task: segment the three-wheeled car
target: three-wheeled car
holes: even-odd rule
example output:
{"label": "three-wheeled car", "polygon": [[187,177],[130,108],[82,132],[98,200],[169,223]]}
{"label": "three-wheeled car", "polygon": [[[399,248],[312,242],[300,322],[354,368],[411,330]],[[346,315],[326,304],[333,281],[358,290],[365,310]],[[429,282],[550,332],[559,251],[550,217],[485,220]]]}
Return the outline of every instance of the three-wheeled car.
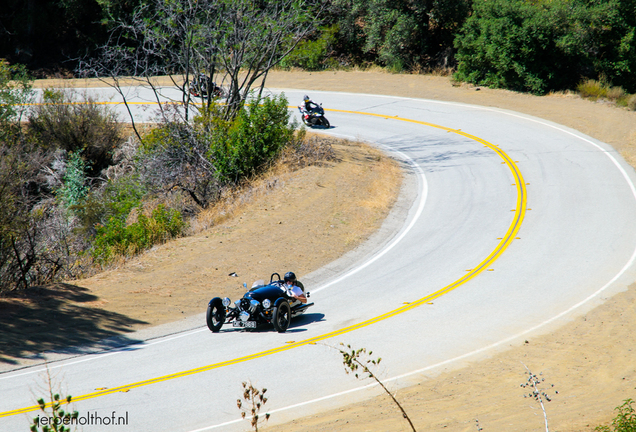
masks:
{"label": "three-wheeled car", "polygon": [[[230,324],[234,327],[245,329],[255,329],[261,325],[272,324],[275,330],[282,333],[288,329],[291,319],[304,313],[304,312],[315,303],[303,303],[294,299],[278,273],[273,273],[267,285],[261,280],[255,282],[242,298],[234,302],[233,307],[231,299],[216,297],[210,300],[207,310],[206,321],[209,329],[213,332],[219,332],[223,324]],[[305,296],[309,297],[310,292],[304,292]]]}

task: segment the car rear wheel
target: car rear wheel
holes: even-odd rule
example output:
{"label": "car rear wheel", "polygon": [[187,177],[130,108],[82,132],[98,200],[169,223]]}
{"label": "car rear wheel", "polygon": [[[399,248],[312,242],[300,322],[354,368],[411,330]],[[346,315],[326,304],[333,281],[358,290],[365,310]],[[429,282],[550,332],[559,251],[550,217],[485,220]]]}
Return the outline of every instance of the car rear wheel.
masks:
{"label": "car rear wheel", "polygon": [[225,321],[225,308],[222,303],[221,299],[217,297],[211,300],[208,307],[206,315],[206,320],[208,328],[213,332],[219,332],[222,326]]}
{"label": "car rear wheel", "polygon": [[290,324],[291,316],[291,309],[289,303],[286,301],[282,301],[278,306],[273,309],[272,323],[276,331],[281,333],[285,332],[288,328]]}

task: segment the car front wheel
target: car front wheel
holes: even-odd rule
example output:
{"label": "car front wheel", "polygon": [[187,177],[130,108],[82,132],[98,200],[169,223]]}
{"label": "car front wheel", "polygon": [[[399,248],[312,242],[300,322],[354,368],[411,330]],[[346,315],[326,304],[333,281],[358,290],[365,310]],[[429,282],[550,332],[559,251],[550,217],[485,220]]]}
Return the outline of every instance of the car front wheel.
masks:
{"label": "car front wheel", "polygon": [[288,328],[290,324],[291,316],[291,309],[289,303],[286,301],[282,301],[278,306],[274,308],[273,313],[272,319],[272,323],[276,331],[281,333],[285,332]]}
{"label": "car front wheel", "polygon": [[206,315],[206,320],[208,328],[213,332],[219,332],[225,320],[225,308],[222,303],[221,299],[217,297],[211,300],[208,307]]}

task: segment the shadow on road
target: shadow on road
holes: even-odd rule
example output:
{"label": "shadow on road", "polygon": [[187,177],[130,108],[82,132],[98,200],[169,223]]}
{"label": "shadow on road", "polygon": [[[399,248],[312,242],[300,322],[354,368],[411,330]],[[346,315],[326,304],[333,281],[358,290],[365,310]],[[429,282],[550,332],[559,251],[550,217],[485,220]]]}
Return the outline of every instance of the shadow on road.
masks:
{"label": "shadow on road", "polygon": [[325,314],[320,313],[306,313],[293,319],[291,323],[290,328],[305,326],[311,323],[324,321]]}
{"label": "shadow on road", "polygon": [[[36,359],[43,358],[42,353],[49,352],[76,354],[138,342],[120,335],[133,331],[132,325],[147,323],[105,310],[90,304],[99,300],[96,296],[88,293],[88,289],[68,284],[54,284],[43,287],[34,287],[22,292],[10,293],[0,298],[0,363],[17,364],[19,359]],[[121,336],[109,342],[104,339]]]}

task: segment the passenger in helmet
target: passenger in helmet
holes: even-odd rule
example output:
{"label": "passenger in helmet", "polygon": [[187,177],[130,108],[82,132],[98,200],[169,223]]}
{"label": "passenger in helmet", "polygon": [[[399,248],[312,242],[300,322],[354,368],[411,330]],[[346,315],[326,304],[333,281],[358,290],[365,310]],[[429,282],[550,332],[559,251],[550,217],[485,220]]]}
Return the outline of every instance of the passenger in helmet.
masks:
{"label": "passenger in helmet", "polygon": [[301,282],[297,280],[295,274],[292,272],[287,272],[284,277],[284,286],[286,289],[289,296],[295,300],[299,301],[304,304],[307,303],[307,298],[304,293],[304,287]]}

